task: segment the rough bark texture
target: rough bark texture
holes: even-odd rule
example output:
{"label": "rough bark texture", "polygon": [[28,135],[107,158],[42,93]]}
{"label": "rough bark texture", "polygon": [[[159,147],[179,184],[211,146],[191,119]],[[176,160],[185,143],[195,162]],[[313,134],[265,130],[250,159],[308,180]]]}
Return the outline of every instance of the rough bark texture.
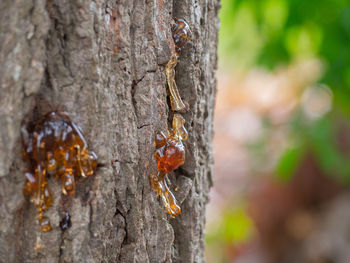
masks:
{"label": "rough bark texture", "polygon": [[[219,0],[152,0],[106,0],[84,1],[54,0],[1,0],[0,5],[0,242],[0,262],[204,262],[204,239],[205,207],[211,182],[213,115],[216,82],[215,77]],[[72,120],[82,128],[90,148],[98,154],[100,166],[96,174],[88,179],[79,180],[76,194],[73,198],[62,195],[57,178],[49,178],[49,184],[54,196],[54,204],[47,212],[53,229],[46,233],[41,232],[35,222],[36,208],[22,195],[24,181],[20,134],[21,126],[34,117],[56,109],[67,111]],[[173,219],[168,216],[161,201],[150,187],[148,176],[156,171],[153,142],[155,130],[167,131],[170,112],[164,68],[170,56],[173,45],[171,34],[172,17],[184,18],[189,24],[193,34],[192,39],[183,51],[177,69],[177,82],[181,96],[189,105],[189,111],[184,115],[190,136],[186,143],[186,164],[169,176],[172,187],[177,186],[178,190],[175,194],[182,206],[182,214]],[[60,230],[59,223],[65,211],[71,213],[72,227],[66,231]],[[44,246],[40,251],[33,250],[33,244],[40,240]]]}

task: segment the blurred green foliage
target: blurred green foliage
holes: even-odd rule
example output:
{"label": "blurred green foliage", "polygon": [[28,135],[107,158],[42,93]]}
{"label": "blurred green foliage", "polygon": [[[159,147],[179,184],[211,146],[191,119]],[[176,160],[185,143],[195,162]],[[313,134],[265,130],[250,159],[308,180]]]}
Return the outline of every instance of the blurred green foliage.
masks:
{"label": "blurred green foliage", "polygon": [[[282,65],[286,65],[315,57],[320,60],[324,67],[324,73],[319,82],[325,84],[332,90],[333,98],[333,110],[325,116],[311,120],[299,108],[289,122],[284,124],[288,126],[289,145],[280,157],[275,170],[277,176],[287,182],[297,170],[306,154],[311,154],[324,173],[338,179],[345,184],[350,184],[350,0],[221,0],[222,6],[220,13],[221,28],[219,34],[219,64],[221,70],[247,71],[254,67],[263,67],[272,71]],[[206,237],[209,249],[214,249],[216,254],[214,262],[229,262],[227,249],[233,249],[241,243],[247,242],[253,234],[253,225],[242,206],[225,212],[215,225],[209,225]],[[264,119],[264,132],[260,139],[252,145],[253,152],[262,157],[255,163],[262,164],[267,155],[267,143],[272,131],[275,127]]]}
{"label": "blurred green foliage", "polygon": [[219,35],[219,56],[223,64],[247,68],[252,66],[259,65],[272,69],[281,64],[285,64],[295,60],[316,56],[322,59],[326,67],[326,71],[322,80],[334,88],[345,88],[349,94],[350,89],[350,2],[345,0],[222,0],[222,9],[220,13],[221,27]]}
{"label": "blurred green foliage", "polygon": [[[312,122],[308,121],[299,111],[294,117],[294,119],[290,124],[291,129],[290,134],[294,139],[294,143],[287,149],[285,151],[278,162],[276,170],[278,176],[282,179],[289,179],[294,173],[298,167],[300,161],[305,153],[311,153],[324,173],[333,176],[339,181],[346,185],[350,185],[350,153],[347,151],[341,150],[342,136],[339,135],[345,127],[342,125],[337,125],[334,115],[330,115]],[[350,131],[350,127],[346,127],[346,131]]]}
{"label": "blurred green foliage", "polygon": [[225,211],[220,218],[219,221],[212,222],[208,229],[210,230],[206,234],[206,242],[209,247],[213,250],[211,256],[216,259],[211,262],[227,262],[230,260],[226,258],[228,254],[234,254],[235,250],[237,250],[237,245],[243,243],[247,241],[252,237],[253,231],[253,224],[251,220],[248,216],[245,210],[245,206],[243,204],[232,208]]}
{"label": "blurred green foliage", "polygon": [[350,183],[350,156],[339,149],[339,145],[336,143],[339,117],[348,121],[350,116],[350,0],[222,0],[222,9],[220,13],[221,27],[219,35],[219,60],[222,68],[247,69],[258,66],[272,70],[279,66],[310,58],[318,58],[324,65],[325,70],[320,82],[327,84],[333,92],[333,111],[320,119],[311,122],[306,120],[299,111],[289,125],[293,144],[288,147],[282,155],[277,165],[276,170],[278,176],[283,179],[288,179],[295,173],[305,153],[311,152],[325,173],[339,178],[346,183]]}
{"label": "blurred green foliage", "polygon": [[214,231],[210,232],[206,235],[206,239],[208,244],[214,243],[218,242],[218,240],[222,241],[226,243],[234,244],[240,242],[245,241],[251,236],[252,232],[252,223],[246,213],[243,205],[233,208],[230,210],[224,212],[219,222],[215,222],[215,226],[211,227]]}

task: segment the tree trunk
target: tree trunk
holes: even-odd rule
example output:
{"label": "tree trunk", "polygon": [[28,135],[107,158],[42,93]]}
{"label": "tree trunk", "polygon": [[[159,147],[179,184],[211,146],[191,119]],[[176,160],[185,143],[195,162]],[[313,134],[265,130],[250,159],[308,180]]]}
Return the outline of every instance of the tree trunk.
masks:
{"label": "tree trunk", "polygon": [[[211,185],[213,115],[216,87],[215,74],[219,0],[153,0],[106,0],[84,1],[52,0],[1,0],[0,5],[0,204],[0,262],[204,262],[204,240],[205,206],[208,201],[208,192]],[[73,121],[81,127],[90,148],[98,154],[99,168],[94,175],[86,179],[79,179],[76,193],[72,198],[62,194],[59,181],[53,177],[48,178],[54,200],[53,206],[46,213],[51,221],[52,231],[42,233],[35,221],[36,209],[23,194],[25,164],[21,157],[21,127],[36,115],[41,115],[51,110],[62,110],[68,113]],[[182,213],[173,219],[165,211],[163,203],[150,186],[149,175],[156,172],[156,162],[154,158],[154,135],[156,131],[167,131],[171,113],[164,70],[172,49],[171,23],[173,17],[184,18],[192,29],[192,39],[183,51],[176,69],[176,80],[182,99],[189,104],[189,110],[183,114],[190,137],[185,143],[187,162],[169,176],[171,188],[178,187],[175,195],[181,205]],[[70,212],[72,225],[67,231],[60,230],[59,223],[65,212]],[[33,246],[35,242],[41,243],[43,248],[35,250]]]}

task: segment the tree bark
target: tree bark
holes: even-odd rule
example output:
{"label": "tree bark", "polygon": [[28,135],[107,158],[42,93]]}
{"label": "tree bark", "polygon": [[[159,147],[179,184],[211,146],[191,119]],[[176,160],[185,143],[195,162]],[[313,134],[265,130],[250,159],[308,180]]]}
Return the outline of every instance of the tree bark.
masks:
{"label": "tree bark", "polygon": [[[92,1],[44,0],[1,0],[0,5],[0,243],[0,262],[204,262],[204,240],[205,206],[208,201],[208,191],[211,186],[213,115],[216,87],[215,74],[219,0],[152,0],[98,0]],[[62,195],[59,181],[53,177],[49,178],[49,183],[54,199],[54,204],[46,213],[51,221],[52,231],[42,233],[35,221],[36,209],[22,193],[24,182],[24,163],[21,157],[21,127],[36,115],[41,115],[51,110],[62,110],[67,112],[73,121],[81,127],[88,142],[89,148],[97,153],[99,164],[98,172],[86,179],[79,179],[75,196],[69,197]],[[186,152],[186,163],[169,176],[171,188],[178,187],[175,193],[183,212],[173,219],[165,211],[164,205],[149,184],[149,174],[157,172],[154,156],[154,135],[157,130],[166,132],[170,118],[169,100],[164,69],[173,48],[171,32],[172,17],[184,18],[192,28],[192,39],[182,52],[176,71],[176,79],[180,94],[190,107],[184,115],[190,138],[185,142]],[[72,226],[66,231],[60,230],[59,223],[66,210],[71,216]],[[33,249],[34,242],[41,242],[43,247],[38,250]]]}

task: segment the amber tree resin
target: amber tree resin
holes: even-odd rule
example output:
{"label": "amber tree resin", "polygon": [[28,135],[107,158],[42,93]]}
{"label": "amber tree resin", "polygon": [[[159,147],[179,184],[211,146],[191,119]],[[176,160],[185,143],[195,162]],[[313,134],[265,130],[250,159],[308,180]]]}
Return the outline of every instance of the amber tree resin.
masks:
{"label": "amber tree resin", "polygon": [[27,169],[25,173],[26,180],[24,188],[24,194],[30,196],[30,200],[36,207],[38,211],[38,220],[42,231],[49,231],[51,228],[49,219],[43,213],[52,205],[53,199],[48,185],[47,176],[52,175],[60,179],[62,186],[62,192],[67,195],[73,195],[75,192],[75,185],[76,177],[86,177],[93,174],[97,166],[97,157],[94,152],[88,151],[87,144],[79,127],[72,122],[66,113],[58,112],[50,112],[37,122],[29,125],[28,129],[22,129],[23,157],[27,164]]}
{"label": "amber tree resin", "polygon": [[151,185],[153,188],[162,199],[164,203],[167,212],[173,216],[177,215],[181,212],[181,208],[177,203],[176,199],[173,194],[170,190],[166,182],[166,175],[181,166],[185,161],[185,149],[182,141],[187,140],[188,136],[187,132],[184,126],[185,121],[181,115],[175,114],[173,119],[172,128],[168,132],[167,136],[161,132],[157,132],[155,138],[155,144],[156,150],[154,154],[157,162],[157,168],[158,172],[157,175],[153,174],[150,176],[151,181]]}
{"label": "amber tree resin", "polygon": [[171,109],[174,111],[185,111],[186,107],[181,98],[178,91],[175,80],[175,68],[178,62],[179,56],[182,49],[187,43],[191,37],[191,31],[187,23],[182,19],[175,19],[175,24],[172,30],[172,34],[175,45],[175,50],[172,54],[170,59],[166,66],[165,70],[169,89],[170,93],[170,97]]}

